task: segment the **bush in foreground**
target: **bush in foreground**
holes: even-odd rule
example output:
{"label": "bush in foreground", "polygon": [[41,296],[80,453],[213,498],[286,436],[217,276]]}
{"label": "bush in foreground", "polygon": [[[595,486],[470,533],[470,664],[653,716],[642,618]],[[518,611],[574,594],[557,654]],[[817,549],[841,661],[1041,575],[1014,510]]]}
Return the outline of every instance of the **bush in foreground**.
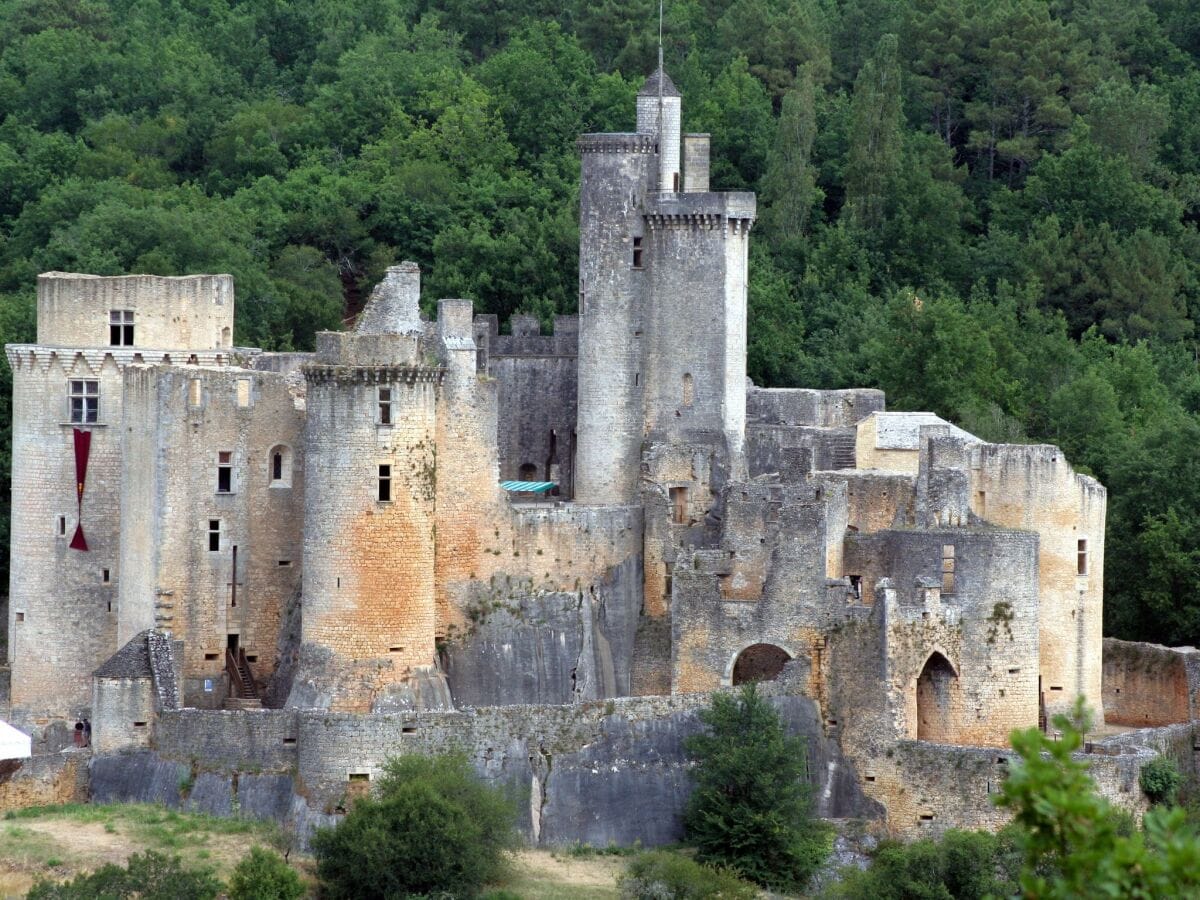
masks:
{"label": "bush in foreground", "polygon": [[1139,779],[1140,786],[1147,798],[1154,804],[1174,805],[1184,779],[1173,759],[1159,755],[1143,765],[1140,770]]}
{"label": "bush in foreground", "polygon": [[39,882],[28,893],[29,900],[123,900],[135,898],[139,900],[215,900],[222,888],[222,883],[209,872],[186,869],[178,856],[169,856],[153,851],[130,856],[126,867],[108,864],[91,873],[78,876],[74,879],[63,883]]}
{"label": "bush in foreground", "polygon": [[236,865],[230,880],[229,891],[230,900],[298,900],[307,892],[297,872],[278,854],[257,846]]}
{"label": "bush in foreground", "polygon": [[699,713],[708,730],[687,740],[687,749],[696,763],[693,773],[696,784],[684,817],[688,840],[696,845],[701,862],[727,866],[756,883],[778,887],[797,887],[806,882],[829,854],[831,830],[813,817],[810,788],[805,779],[805,747],[802,738],[788,737],[773,706],[750,683],[738,695],[714,694],[712,707]]}
{"label": "bush in foreground", "polygon": [[1016,894],[1021,860],[1011,829],[997,835],[986,832],[950,830],[938,840],[926,839],[907,844],[888,844],[879,849],[866,870],[849,869],[842,872],[842,880],[828,888],[823,895],[828,900],[909,900],[914,897],[929,900],[983,900],[990,897],[1010,897]]}
{"label": "bush in foreground", "polygon": [[413,895],[446,893],[459,898],[475,896],[485,883],[497,881],[503,874],[507,856],[517,845],[514,810],[500,792],[479,780],[463,756],[450,755],[438,757],[407,756],[389,760],[379,784],[378,796],[360,799],[337,828],[318,830],[312,844],[325,899],[336,900],[371,900]]}
{"label": "bush in foreground", "polygon": [[756,887],[741,879],[731,870],[709,867],[680,854],[660,850],[640,854],[631,861],[618,883],[622,900],[752,900],[759,894]]}

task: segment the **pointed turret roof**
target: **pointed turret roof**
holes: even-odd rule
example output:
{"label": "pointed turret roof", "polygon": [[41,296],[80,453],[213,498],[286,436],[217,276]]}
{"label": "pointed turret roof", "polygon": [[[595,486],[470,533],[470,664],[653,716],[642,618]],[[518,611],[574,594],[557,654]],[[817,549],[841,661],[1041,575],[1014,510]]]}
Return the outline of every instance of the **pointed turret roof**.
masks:
{"label": "pointed turret roof", "polygon": [[669,76],[663,69],[659,68],[647,78],[638,96],[659,96],[659,81],[662,80],[662,97],[681,97],[680,93]]}

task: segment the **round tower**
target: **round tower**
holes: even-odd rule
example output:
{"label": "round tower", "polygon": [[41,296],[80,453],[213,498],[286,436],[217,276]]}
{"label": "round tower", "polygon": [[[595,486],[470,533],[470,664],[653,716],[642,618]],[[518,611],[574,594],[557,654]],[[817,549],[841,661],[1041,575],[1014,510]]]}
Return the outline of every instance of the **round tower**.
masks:
{"label": "round tower", "polygon": [[362,712],[447,705],[449,695],[435,665],[435,588],[436,394],[444,370],[422,363],[416,301],[420,291],[414,265],[393,267],[373,295],[354,333],[319,333],[316,361],[305,369],[307,384],[305,449],[305,506],[302,644],[289,705]]}
{"label": "round tower", "polygon": [[646,193],[653,188],[656,176],[655,139],[651,134],[586,134],[577,143],[581,152],[579,325],[577,446],[575,464],[575,499],[581,504],[602,505],[629,504],[636,498],[644,424],[642,409],[643,361],[641,311],[644,289],[644,232],[642,210]]}
{"label": "round tower", "polygon": [[659,153],[656,189],[661,192],[682,192],[680,156],[681,134],[681,95],[665,71],[660,68],[646,80],[637,98],[637,132],[658,137]]}

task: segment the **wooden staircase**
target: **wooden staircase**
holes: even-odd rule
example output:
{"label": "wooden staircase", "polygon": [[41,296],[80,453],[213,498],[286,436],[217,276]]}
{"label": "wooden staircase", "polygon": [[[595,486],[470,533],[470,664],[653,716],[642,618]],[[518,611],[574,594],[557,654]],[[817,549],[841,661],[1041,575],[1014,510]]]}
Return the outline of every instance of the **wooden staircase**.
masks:
{"label": "wooden staircase", "polygon": [[230,692],[223,705],[227,709],[246,709],[261,708],[261,699],[248,662],[244,650],[239,648],[235,650],[227,650],[226,659],[226,671],[229,678]]}

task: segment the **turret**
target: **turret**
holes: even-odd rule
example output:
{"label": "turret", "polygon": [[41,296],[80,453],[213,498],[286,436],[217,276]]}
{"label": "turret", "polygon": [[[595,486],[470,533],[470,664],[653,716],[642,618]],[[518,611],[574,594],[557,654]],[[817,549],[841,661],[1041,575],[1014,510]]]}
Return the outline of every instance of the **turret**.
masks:
{"label": "turret", "polygon": [[681,95],[665,71],[660,68],[648,78],[637,98],[637,133],[654,135],[659,143],[659,154],[656,190],[663,192],[682,192],[680,160],[681,124]]}

